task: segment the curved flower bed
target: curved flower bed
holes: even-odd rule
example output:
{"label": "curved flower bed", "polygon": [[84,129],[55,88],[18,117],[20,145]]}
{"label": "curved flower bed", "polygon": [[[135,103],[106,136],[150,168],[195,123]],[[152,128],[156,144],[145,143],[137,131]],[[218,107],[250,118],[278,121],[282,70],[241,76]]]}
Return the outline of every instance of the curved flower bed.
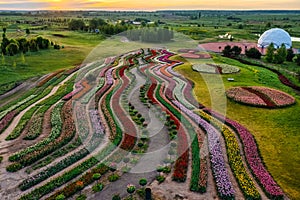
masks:
{"label": "curved flower bed", "polygon": [[208,136],[208,148],[210,153],[211,159],[212,169],[216,183],[217,187],[218,193],[221,198],[228,199],[234,198],[235,190],[234,192],[233,186],[229,178],[229,175],[225,165],[225,161],[223,156],[222,149],[219,139],[218,131],[208,123],[199,116],[189,110],[179,102],[175,100],[171,102],[179,108],[179,109],[185,113],[205,130]]}
{"label": "curved flower bed", "polygon": [[291,105],[295,103],[295,98],[290,95],[287,94],[281,91],[269,88],[263,87],[259,87],[253,86],[255,87],[250,87],[254,90],[264,94],[265,95],[273,102],[274,102],[276,106],[280,107],[288,105]]}
{"label": "curved flower bed", "polygon": [[221,130],[225,140],[228,158],[229,163],[237,181],[246,199],[260,199],[260,195],[257,190],[252,179],[249,176],[244,166],[240,153],[240,149],[238,143],[234,134],[230,129],[225,126],[219,121],[202,111],[199,111],[200,116],[202,117],[209,122],[211,122],[214,126],[220,130]]}
{"label": "curved flower bed", "polygon": [[61,130],[61,134],[55,140],[51,142],[46,145],[43,145],[43,148],[37,149],[31,153],[26,154],[23,158],[19,160],[19,163],[24,167],[29,165],[49,154],[53,152],[66,144],[74,137],[75,133],[75,125],[72,116],[72,106],[71,101],[69,101],[63,106],[62,113],[62,120],[63,125]]}
{"label": "curved flower bed", "polygon": [[42,86],[56,76],[64,71],[65,70],[60,70],[58,71],[53,73],[45,77],[45,78],[38,82],[37,86],[40,87]]}
{"label": "curved flower bed", "polygon": [[295,98],[285,93],[278,90],[273,89],[264,87],[252,86],[254,87],[237,87],[231,88],[228,90],[226,92],[227,97],[237,102],[249,105],[260,107],[275,108],[287,106],[291,105],[295,103]]}
{"label": "curved flower bed", "polygon": [[231,65],[225,64],[218,64],[208,63],[204,63],[202,64],[197,64],[193,65],[192,69],[195,71],[203,73],[223,74],[230,74],[237,73],[241,70],[239,68]]}
{"label": "curved flower bed", "polygon": [[38,95],[30,95],[30,96],[23,100],[13,105],[7,109],[1,112],[0,114],[0,118],[1,120],[4,116],[5,118],[5,115],[19,107],[25,103],[36,97]]}
{"label": "curved flower bed", "polygon": [[208,109],[204,109],[204,111],[208,113],[221,120],[225,120],[226,124],[234,129],[240,138],[244,149],[246,160],[252,172],[256,178],[258,182],[262,187],[270,199],[283,199],[284,194],[280,187],[278,185],[274,180],[265,167],[259,153],[257,145],[255,140],[252,134],[244,127],[238,123],[225,117],[221,115],[220,114]]}
{"label": "curved flower bed", "polygon": [[65,96],[64,95],[63,100],[67,101],[67,100],[71,99],[71,98],[82,90],[83,90],[84,87],[82,86],[80,82],[79,82],[75,84],[75,87],[76,89]]}
{"label": "curved flower bed", "polygon": [[247,90],[244,89],[240,87],[236,87],[228,90],[226,92],[227,97],[237,102],[246,104],[253,105],[257,106],[266,107],[267,105],[261,98]]}
{"label": "curved flower bed", "polygon": [[28,130],[24,138],[24,140],[33,140],[37,138],[41,133],[42,131],[43,117],[44,113],[39,113],[35,115],[34,115],[31,120],[31,123],[27,124],[29,125]]}
{"label": "curved flower bed", "polygon": [[90,133],[88,121],[88,117],[86,112],[86,108],[85,106],[80,104],[81,105],[79,105],[75,107],[76,111],[76,121],[78,130],[77,131],[78,136],[79,134],[80,139],[82,142],[86,140],[86,139]]}
{"label": "curved flower bed", "polygon": [[100,136],[104,134],[105,130],[103,125],[102,125],[100,117],[97,110],[90,110],[89,112],[92,125],[93,129],[96,134],[96,135]]}
{"label": "curved flower bed", "polygon": [[39,183],[54,175],[59,172],[77,162],[87,156],[96,149],[96,148],[100,143],[102,140],[103,133],[95,131],[90,139],[89,143],[87,145],[89,146],[86,146],[78,151],[70,155],[54,165],[44,170],[39,173],[24,180],[19,186],[19,187],[22,191],[26,190]]}
{"label": "curved flower bed", "polygon": [[2,133],[3,132],[5,128],[7,128],[9,124],[10,124],[12,120],[18,113],[15,109],[14,111],[12,111],[8,113],[1,119],[0,124],[0,133]]}

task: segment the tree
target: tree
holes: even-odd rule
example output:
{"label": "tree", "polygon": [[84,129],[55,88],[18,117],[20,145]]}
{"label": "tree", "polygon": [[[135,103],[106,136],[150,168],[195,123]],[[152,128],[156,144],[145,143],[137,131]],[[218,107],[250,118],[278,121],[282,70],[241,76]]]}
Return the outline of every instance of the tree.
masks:
{"label": "tree", "polygon": [[69,29],[72,30],[84,30],[85,26],[85,24],[82,20],[78,20],[74,19],[70,22],[69,23]]}
{"label": "tree", "polygon": [[284,44],[283,43],[279,49],[278,48],[274,56],[274,58],[273,62],[277,64],[281,64],[285,61],[287,56],[287,52],[286,48]]}
{"label": "tree", "polygon": [[248,49],[250,50],[246,50],[245,55],[250,58],[259,59],[260,59],[262,55],[259,50],[253,47],[253,48]]}
{"label": "tree", "polygon": [[222,52],[225,57],[230,57],[231,55],[231,47],[232,46],[228,45],[226,46],[225,46],[223,51]]}
{"label": "tree", "polygon": [[18,53],[19,52],[19,48],[18,44],[14,43],[10,43],[6,48],[6,51],[9,56],[12,56]]}
{"label": "tree", "polygon": [[287,50],[287,54],[286,61],[292,62],[294,57],[295,57],[295,56],[294,52],[292,48],[290,48]]}
{"label": "tree", "polygon": [[38,47],[38,46],[35,39],[31,39],[29,42],[29,49],[31,52],[35,52],[39,50]]}
{"label": "tree", "polygon": [[4,55],[6,55],[7,54],[6,49],[6,48],[9,44],[10,42],[6,36],[5,35],[4,33],[3,36],[3,37],[1,45],[1,50]]}
{"label": "tree", "polygon": [[30,29],[27,28],[26,30],[26,34],[29,35],[30,33]]}
{"label": "tree", "polygon": [[234,54],[232,55],[237,56],[241,54],[242,50],[242,48],[237,46],[234,46],[231,50],[231,54]]}
{"label": "tree", "polygon": [[267,50],[265,58],[267,62],[272,63],[274,59],[274,53],[275,55],[274,51],[275,53],[275,48],[273,43],[271,43],[267,48]]}
{"label": "tree", "polygon": [[104,20],[99,18],[100,19],[95,18],[89,21],[89,28],[92,30],[94,30],[100,27],[101,26],[107,25],[107,24]]}
{"label": "tree", "polygon": [[48,49],[50,45],[50,41],[49,40],[44,38],[40,36],[39,35],[36,39],[36,43],[39,49]]}
{"label": "tree", "polygon": [[24,52],[22,53],[26,53],[28,50],[28,44],[27,39],[23,38],[21,38],[17,39],[17,40],[19,47],[19,51]]}

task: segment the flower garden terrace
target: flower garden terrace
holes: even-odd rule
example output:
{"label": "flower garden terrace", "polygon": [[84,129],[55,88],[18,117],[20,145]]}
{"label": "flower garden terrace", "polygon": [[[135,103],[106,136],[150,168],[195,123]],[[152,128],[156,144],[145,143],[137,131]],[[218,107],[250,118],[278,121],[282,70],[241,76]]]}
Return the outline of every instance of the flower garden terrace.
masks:
{"label": "flower garden terrace", "polygon": [[[140,195],[145,188],[139,184],[139,180],[146,179],[147,187],[151,188],[153,195],[163,198],[174,198],[179,195],[192,199],[209,199],[217,196],[221,199],[282,199],[287,198],[282,189],[273,178],[265,165],[254,137],[247,128],[198,102],[192,93],[193,83],[173,69],[185,63],[172,59],[176,54],[165,49],[140,49],[115,57],[111,57],[102,62],[94,62],[73,70],[54,73],[41,80],[37,87],[29,91],[21,98],[2,107],[0,111],[1,150],[3,157],[1,167],[7,170],[1,175],[2,186],[1,196],[6,197],[10,196],[15,199],[50,199],[78,197],[85,195],[95,199],[111,199],[116,193],[123,197],[128,195],[128,184],[137,188],[137,190],[130,190],[130,195],[135,192]],[[138,166],[142,166],[150,154],[161,150],[160,156],[152,158],[157,162],[153,169],[137,172]],[[169,193],[160,191],[160,187],[178,189]],[[155,130],[153,125],[161,125],[161,130]],[[161,141],[163,145],[159,146],[157,141]]]}

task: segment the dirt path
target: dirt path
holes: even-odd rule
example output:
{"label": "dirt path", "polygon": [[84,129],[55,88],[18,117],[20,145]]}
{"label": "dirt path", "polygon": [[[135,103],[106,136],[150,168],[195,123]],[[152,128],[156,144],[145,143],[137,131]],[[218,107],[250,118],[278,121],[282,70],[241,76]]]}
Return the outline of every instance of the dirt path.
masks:
{"label": "dirt path", "polygon": [[[13,89],[9,91],[4,94],[0,95],[0,107],[5,105],[14,100],[15,100],[21,96],[30,89],[36,86],[36,83],[41,79],[37,80],[36,79],[38,78],[32,78],[28,80],[27,80],[18,86]],[[42,79],[44,77],[43,75]]]}

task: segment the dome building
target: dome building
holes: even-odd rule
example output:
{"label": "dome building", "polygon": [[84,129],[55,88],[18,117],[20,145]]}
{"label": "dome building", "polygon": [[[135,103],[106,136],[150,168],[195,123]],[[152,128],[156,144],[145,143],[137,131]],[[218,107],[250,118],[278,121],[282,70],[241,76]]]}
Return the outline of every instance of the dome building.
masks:
{"label": "dome building", "polygon": [[289,33],[282,29],[276,28],[274,28],[267,31],[262,34],[258,41],[258,47],[262,48],[266,48],[267,47],[272,43],[273,43],[275,48],[279,48],[283,43],[285,45],[287,49],[291,48],[292,46],[292,42],[291,37],[289,34]]}

